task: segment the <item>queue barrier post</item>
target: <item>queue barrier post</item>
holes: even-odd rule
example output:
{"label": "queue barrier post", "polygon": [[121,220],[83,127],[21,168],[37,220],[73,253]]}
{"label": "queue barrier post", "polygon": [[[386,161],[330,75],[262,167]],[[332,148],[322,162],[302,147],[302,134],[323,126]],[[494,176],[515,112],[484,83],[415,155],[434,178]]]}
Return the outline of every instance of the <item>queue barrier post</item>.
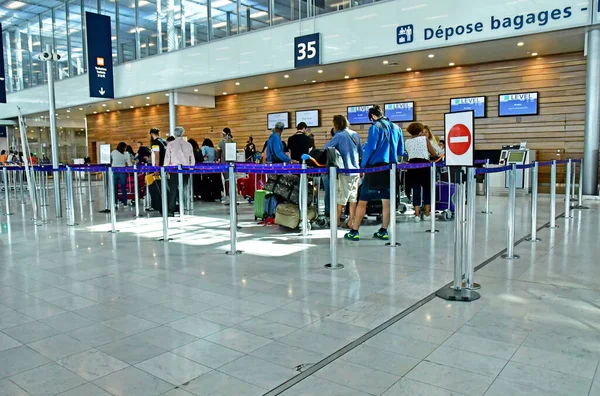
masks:
{"label": "queue barrier post", "polygon": [[531,232],[530,237],[526,238],[527,241],[534,242],[541,241],[541,239],[537,237],[537,208],[538,186],[538,177],[539,171],[538,162],[535,162],[533,167],[531,169],[531,183],[532,187],[531,200]]}
{"label": "queue barrier post", "polygon": [[110,184],[109,177],[109,169],[107,168],[103,176],[103,185],[105,201],[105,210],[101,211],[106,213],[110,212],[110,202],[109,182]]}
{"label": "queue barrier post", "polygon": [[556,160],[552,160],[551,169],[550,195],[550,217],[549,228],[553,229],[554,228],[559,228],[556,224],[556,177],[557,179],[556,170]]}
{"label": "queue barrier post", "polygon": [[430,168],[430,217],[431,229],[425,231],[434,234],[440,230],[436,230],[436,213],[435,215],[436,207],[436,166],[435,162],[432,162]]}
{"label": "queue barrier post", "polygon": [[517,259],[521,258],[518,255],[514,254],[514,247],[515,243],[514,239],[515,229],[515,217],[516,195],[516,164],[512,164],[509,173],[509,190],[508,205],[507,228],[507,252],[501,256],[509,260]]}
{"label": "queue barrier post", "polygon": [[[492,213],[489,208],[489,202],[490,198],[489,196],[490,192],[489,179],[488,173],[484,174],[485,197],[485,209],[480,213],[487,214],[492,214]],[[485,168],[488,169],[490,164],[489,159],[485,159]]]}
{"label": "queue barrier post", "polygon": [[167,198],[168,200],[167,191],[167,182],[168,184],[167,174],[164,167],[161,167],[160,171],[161,181],[161,206],[162,210],[163,230],[163,238],[160,239],[166,243],[169,241],[168,220],[168,205]]}
{"label": "queue barrier post", "polygon": [[583,163],[584,159],[583,158],[578,161],[580,162],[579,173],[578,189],[577,198],[577,205],[572,207],[572,209],[589,209],[589,207],[583,206],[583,188],[582,190],[583,184],[582,186],[583,178]]}
{"label": "queue barrier post", "polygon": [[566,166],[566,172],[565,174],[566,178],[565,185],[564,202],[565,206],[564,213],[564,218],[567,219],[573,218],[570,212],[571,205],[570,200],[571,188],[570,190],[571,182],[571,172],[572,160],[568,159]]}
{"label": "queue barrier post", "polygon": [[193,214],[194,206],[194,175],[190,174],[188,179],[187,194],[188,198],[187,203],[187,208],[188,214]]}
{"label": "queue barrier post", "polygon": [[88,199],[89,203],[92,203],[93,201],[92,188],[92,179],[91,181],[92,176],[91,172],[88,171],[87,174],[88,184],[87,182],[88,190]]}
{"label": "queue barrier post", "polygon": [[178,181],[177,185],[178,189],[179,211],[179,215],[180,221],[184,219],[185,206],[183,178],[182,167],[181,165],[178,165],[178,170],[177,177]]}
{"label": "queue barrier post", "polygon": [[235,163],[231,162],[229,165],[229,185],[230,217],[230,250],[225,253],[228,255],[239,255],[243,252],[237,249],[237,184],[235,178]]}
{"label": "queue barrier post", "polygon": [[[308,187],[307,174],[303,172],[300,176],[300,187],[301,219],[302,237],[307,239],[309,233],[308,210]],[[305,170],[307,169],[307,165],[305,159],[302,162],[302,169]]]}
{"label": "queue barrier post", "polygon": [[42,206],[49,207],[48,198],[48,172],[42,171],[42,178],[44,182],[43,193],[44,201],[44,205]]}
{"label": "queue barrier post", "polygon": [[325,265],[325,268],[333,270],[345,268],[345,267],[337,262],[337,218],[338,220],[337,211],[337,186],[338,182],[337,177],[337,167],[330,167],[329,170],[330,186],[329,184],[330,192],[330,251],[331,263]]}
{"label": "queue barrier post", "polygon": [[108,182],[109,186],[108,189],[109,203],[109,207],[111,222],[111,231],[108,232],[115,234],[119,231],[116,228],[116,223],[115,196],[116,192],[114,186],[114,174],[113,169],[109,167],[107,171],[108,173]]}
{"label": "queue barrier post", "polygon": [[20,187],[19,186],[20,196],[20,201],[21,205],[26,205],[24,192],[23,175],[23,171],[19,170],[18,173],[19,177],[19,181]]}
{"label": "queue barrier post", "polygon": [[[462,286],[463,278],[463,246],[464,242],[463,237],[463,232],[464,224],[462,220],[465,210],[465,189],[462,177],[462,170],[457,171],[456,181],[458,185],[456,191],[456,199],[455,203],[456,219],[454,237],[454,278],[451,286],[441,289],[436,292],[436,296],[448,301],[460,301],[467,302],[476,300],[480,298],[480,294],[472,289]],[[466,278],[472,280],[472,275]],[[471,209],[474,210],[474,201]]]}
{"label": "queue barrier post", "polygon": [[575,194],[576,180],[577,161],[573,159],[572,163],[571,176],[571,186],[570,201],[576,201],[577,199]]}
{"label": "queue barrier post", "polygon": [[67,208],[67,226],[76,226],[75,219],[74,203],[73,188],[73,183],[72,179],[73,175],[72,170],[69,166],[67,166],[66,175],[66,180]]}
{"label": "queue barrier post", "polygon": [[389,241],[385,246],[395,247],[400,246],[400,243],[397,243],[396,220],[397,194],[397,164],[392,162],[390,170],[390,217],[388,229],[389,237]]}
{"label": "queue barrier post", "polygon": [[5,210],[4,215],[9,216],[13,214],[11,211],[10,206],[9,188],[8,179],[8,174],[6,166],[5,165],[2,169],[5,197]]}
{"label": "queue barrier post", "polygon": [[134,198],[135,212],[135,216],[136,218],[140,217],[139,208],[139,186],[137,168],[137,164],[134,164],[133,168],[134,170],[134,175],[133,173],[134,179]]}

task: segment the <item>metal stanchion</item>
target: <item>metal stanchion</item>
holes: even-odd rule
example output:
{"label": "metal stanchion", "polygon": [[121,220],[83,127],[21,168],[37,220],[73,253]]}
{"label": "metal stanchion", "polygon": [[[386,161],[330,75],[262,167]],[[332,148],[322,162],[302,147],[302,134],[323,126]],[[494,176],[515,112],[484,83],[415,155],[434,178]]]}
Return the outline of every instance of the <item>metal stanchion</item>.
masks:
{"label": "metal stanchion", "polygon": [[536,161],[531,169],[531,183],[532,187],[531,200],[531,236],[525,239],[532,242],[542,241],[537,237],[537,206],[538,184],[538,164]]}
{"label": "metal stanchion", "polygon": [[[308,212],[308,187],[307,174],[303,172],[300,176],[300,190],[301,212],[301,220],[302,236],[307,239],[309,231]],[[306,161],[304,159],[302,162],[302,169],[305,170],[307,169]]]}
{"label": "metal stanchion", "polygon": [[20,189],[20,201],[21,205],[26,205],[24,192],[23,175],[23,171],[19,170],[18,172],[19,178],[19,182],[20,186],[19,191]]}
{"label": "metal stanchion", "polygon": [[574,218],[570,213],[570,206],[571,208],[570,200],[571,188],[570,190],[571,180],[571,170],[572,160],[568,159],[566,166],[566,173],[565,192],[564,197],[565,205],[564,218],[567,219]]}
{"label": "metal stanchion", "polygon": [[73,176],[71,168],[67,165],[66,178],[67,210],[67,226],[76,226],[75,219],[74,202],[72,176]]}
{"label": "metal stanchion", "polygon": [[108,169],[104,172],[103,177],[103,184],[105,203],[105,209],[99,212],[104,213],[110,213],[111,207],[109,200],[110,202],[110,195],[109,190],[115,187],[113,186],[112,185],[109,189],[109,174]]}
{"label": "metal stanchion", "polygon": [[550,201],[550,217],[549,228],[559,228],[556,224],[556,160],[553,160],[551,166]]}
{"label": "metal stanchion", "polygon": [[509,172],[509,191],[507,225],[507,252],[501,256],[504,258],[511,260],[520,258],[519,256],[514,254],[515,215],[516,197],[516,164],[512,164],[511,170]]}
{"label": "metal stanchion", "polygon": [[589,209],[589,207],[586,207],[582,205],[583,201],[583,191],[582,187],[583,175],[583,157],[581,160],[580,158],[579,176],[578,190],[577,197],[577,205],[571,208],[574,209]]}
{"label": "metal stanchion", "polygon": [[431,229],[425,231],[433,234],[440,231],[435,229],[436,217],[435,213],[436,207],[436,165],[432,161],[430,168],[430,199],[431,203],[430,214]]}
{"label": "metal stanchion", "polygon": [[237,249],[237,184],[235,178],[235,163],[231,162],[229,165],[229,177],[230,185],[229,183],[230,217],[230,250],[225,253],[231,255],[238,255],[243,252]]}
{"label": "metal stanchion", "polygon": [[476,183],[475,174],[476,168],[470,166],[467,171],[467,187],[468,193],[466,219],[466,232],[467,236],[466,241],[465,279],[466,289],[474,290],[482,287],[474,282],[474,270],[473,259],[475,247],[474,245],[475,225],[476,192]]}
{"label": "metal stanchion", "polygon": [[390,170],[390,217],[388,229],[389,237],[389,241],[385,246],[395,247],[400,246],[400,243],[397,243],[396,224],[396,220],[397,193],[397,164],[392,162]]}
{"label": "metal stanchion", "polygon": [[48,198],[48,172],[43,171],[42,174],[44,182],[43,194],[44,200],[44,205],[45,207],[49,207]]}
{"label": "metal stanchion", "polygon": [[575,192],[576,182],[576,177],[577,161],[573,161],[571,162],[572,166],[571,185],[571,190],[570,199],[571,201],[575,201],[577,200]]}
{"label": "metal stanchion", "polygon": [[114,186],[114,174],[112,168],[108,168],[108,180],[109,186],[108,190],[109,200],[109,207],[111,222],[111,229],[110,233],[117,233],[116,226],[116,219],[115,200],[115,196],[116,192]]}
{"label": "metal stanchion", "polygon": [[167,242],[169,241],[168,222],[168,206],[167,185],[168,181],[166,172],[164,167],[161,167],[160,171],[161,181],[161,201],[163,225],[163,236],[160,240]]}
{"label": "metal stanchion", "polygon": [[[489,208],[489,194],[490,190],[489,185],[489,179],[488,174],[484,174],[485,194],[485,209],[481,212],[484,214],[492,214],[492,213]],[[489,168],[489,159],[485,159],[485,169]]]}
{"label": "metal stanchion", "polygon": [[188,206],[187,204],[188,210],[188,214],[193,214],[194,206],[194,184],[193,186],[194,180],[194,175],[190,173],[188,180],[188,202],[187,200]]}
{"label": "metal stanchion", "polygon": [[135,214],[135,218],[140,217],[139,208],[139,186],[137,168],[137,164],[134,164],[133,168],[134,170],[133,177],[134,175],[134,196]]}
{"label": "metal stanchion", "polygon": [[454,278],[453,283],[450,287],[442,289],[436,292],[436,296],[449,301],[473,301],[479,299],[480,295],[478,292],[462,287],[462,282],[463,274],[462,270],[463,258],[463,223],[461,220],[463,216],[465,199],[465,190],[463,187],[462,172],[458,172],[457,178],[456,199],[455,203],[456,219],[454,237]]}
{"label": "metal stanchion", "polygon": [[91,176],[92,176],[91,172],[87,172],[88,184],[88,200],[90,203],[93,202],[92,189],[92,185]]}
{"label": "metal stanchion", "polygon": [[7,168],[3,166],[2,170],[5,196],[5,211],[4,215],[8,216],[13,214],[10,209],[10,201],[9,192],[8,175]]}
{"label": "metal stanchion", "polygon": [[345,267],[337,262],[337,182],[337,167],[329,167],[330,189],[330,243],[331,263],[325,265],[325,268],[334,270],[343,268]]}
{"label": "metal stanchion", "polygon": [[183,220],[185,209],[185,205],[183,179],[182,166],[178,164],[178,171],[177,175],[178,179],[178,188],[179,210],[179,216],[180,220]]}

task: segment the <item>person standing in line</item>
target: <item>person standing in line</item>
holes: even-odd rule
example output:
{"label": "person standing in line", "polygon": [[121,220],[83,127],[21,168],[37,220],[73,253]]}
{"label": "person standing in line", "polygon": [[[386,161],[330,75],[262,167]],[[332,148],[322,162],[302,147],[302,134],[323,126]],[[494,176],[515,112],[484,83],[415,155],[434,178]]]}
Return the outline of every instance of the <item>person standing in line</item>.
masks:
{"label": "person standing in line", "polygon": [[[220,201],[223,187],[221,180],[221,174],[208,173],[201,175],[202,177],[200,197],[203,201],[211,202]],[[206,137],[202,144],[202,153],[205,163],[215,163],[217,158],[217,152],[212,141]]]}
{"label": "person standing in line", "polygon": [[[130,159],[130,155],[126,151],[127,144],[121,141],[117,146],[117,148],[111,152],[111,166],[117,168],[121,167],[132,166]],[[121,201],[125,207],[127,204],[127,190],[126,186],[127,178],[127,173],[114,173],[114,193],[115,198],[118,197],[118,189],[119,183],[121,186]]]}
{"label": "person standing in line", "polygon": [[[324,149],[332,147],[338,150],[343,160],[345,169],[360,169],[360,158],[363,152],[359,135],[354,131],[349,129],[347,119],[342,115],[336,115],[333,119],[334,128],[336,132],[330,141],[325,144]],[[353,228],[353,224],[357,203],[359,184],[359,174],[338,174],[337,187],[337,221],[338,227],[341,226],[340,221],[342,211],[345,205],[349,203],[349,216],[347,224],[344,228]]]}
{"label": "person standing in line", "polygon": [[297,125],[297,129],[296,133],[288,138],[287,148],[290,152],[291,159],[298,162],[302,162],[301,156],[304,154],[308,154],[310,151],[312,143],[310,138],[307,134],[307,125],[305,122],[301,122]]}
{"label": "person standing in line", "polygon": [[140,141],[138,141],[137,144],[138,150],[136,154],[135,159],[140,165],[148,165],[152,154],[151,150]]}
{"label": "person standing in line", "polygon": [[[369,129],[368,136],[361,163],[361,168],[376,167],[399,162],[397,158],[403,156],[404,150],[404,143],[401,129],[386,118],[380,106],[376,105],[369,109],[369,118],[373,123]],[[367,201],[380,198],[382,202],[382,215],[383,219],[381,228],[372,235],[376,239],[389,240],[388,229],[390,218],[390,194],[397,191],[390,192],[390,182],[389,171],[385,171],[365,174],[359,196],[359,200],[351,230],[345,235],[345,239],[356,241],[360,240],[359,233],[359,228],[366,211]]]}
{"label": "person standing in line", "polygon": [[153,155],[154,161],[152,164],[158,166],[164,166],[164,161],[167,144],[165,140],[160,137],[160,130],[157,128],[151,128],[150,130],[152,155]]}
{"label": "person standing in line", "polygon": [[[425,168],[411,169],[407,171],[408,180],[410,181],[408,186],[411,190],[413,203],[415,214],[414,221],[419,223],[422,219],[421,205],[424,204],[424,211],[423,220],[427,221],[430,219],[431,199],[430,182],[431,175],[429,167]],[[412,137],[406,141],[405,145],[409,163],[430,163],[430,158],[437,158],[437,153],[434,144],[429,137],[426,127],[422,123],[415,122],[408,125],[407,130]]]}
{"label": "person standing in line", "polygon": [[[204,162],[204,159],[201,148],[196,140],[191,137],[188,141],[192,147],[194,156],[195,164],[196,165]],[[203,175],[199,174],[192,175],[193,179],[193,199],[195,200],[200,199],[201,191],[202,176]]]}
{"label": "person standing in line", "polygon": [[274,127],[266,145],[266,159],[268,163],[287,163],[291,162],[291,158],[285,153],[283,144],[281,136],[285,127],[282,122],[277,122]]}
{"label": "person standing in line", "polygon": [[7,162],[8,156],[6,153],[6,150],[2,150],[0,153],[0,165],[4,165]]}
{"label": "person standing in line", "polygon": [[256,147],[254,143],[253,142],[253,138],[254,137],[250,136],[245,147],[245,158],[246,162],[254,162],[255,160],[256,151]]}
{"label": "person standing in line", "polygon": [[[218,152],[219,160],[222,164],[226,164],[226,144],[235,142],[232,135],[230,128],[226,127],[222,130],[223,137],[218,145],[217,152]],[[225,197],[223,201],[224,204],[227,205],[229,204],[229,173],[224,171],[223,175],[225,191]]]}
{"label": "person standing in line", "polygon": [[126,149],[126,153],[130,156],[130,162],[131,164],[135,164],[136,162],[135,157],[135,153],[131,145],[127,145]]}
{"label": "person standing in line", "polygon": [[[174,130],[174,140],[170,142],[167,146],[165,155],[164,166],[176,166],[180,165],[187,166],[191,166],[195,165],[194,151],[192,145],[183,138],[185,131],[183,127],[177,126]],[[178,187],[178,174],[170,174],[168,184],[168,216],[173,217],[176,207],[179,192]],[[189,174],[183,174],[183,189],[186,189],[189,179]],[[179,202],[179,208],[180,216],[185,206],[185,202]]]}

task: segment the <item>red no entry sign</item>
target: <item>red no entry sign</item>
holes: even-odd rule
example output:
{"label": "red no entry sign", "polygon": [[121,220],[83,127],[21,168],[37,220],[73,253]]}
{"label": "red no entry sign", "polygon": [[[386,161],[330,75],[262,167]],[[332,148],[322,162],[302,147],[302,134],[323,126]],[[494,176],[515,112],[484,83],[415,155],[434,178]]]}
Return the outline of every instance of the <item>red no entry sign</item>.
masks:
{"label": "red no entry sign", "polygon": [[448,147],[454,154],[458,155],[462,155],[466,153],[469,149],[472,143],[472,135],[470,129],[466,125],[462,124],[456,124],[451,127],[448,133],[448,139],[447,143]]}

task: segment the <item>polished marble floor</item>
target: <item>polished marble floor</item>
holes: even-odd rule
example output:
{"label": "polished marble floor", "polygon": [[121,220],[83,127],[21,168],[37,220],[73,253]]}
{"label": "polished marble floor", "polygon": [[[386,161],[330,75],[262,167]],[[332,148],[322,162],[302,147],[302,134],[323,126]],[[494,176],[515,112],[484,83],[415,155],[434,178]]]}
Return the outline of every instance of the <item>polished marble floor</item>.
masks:
{"label": "polished marble floor", "polygon": [[[360,230],[364,240],[357,243],[339,240],[338,261],[346,267],[336,272],[322,268],[330,261],[329,230],[313,230],[309,240],[276,227],[256,225],[250,204],[239,205],[239,256],[224,255],[229,248],[228,208],[218,204],[196,204],[193,215],[170,221],[170,243],[159,242],[163,227],[159,217],[133,219],[131,209],[118,210],[117,234],[111,234],[107,215],[98,213],[104,202],[98,190],[91,205],[85,195],[76,195],[75,213],[78,226],[69,227],[49,213],[50,222],[34,228],[28,207],[12,201],[14,216],[1,216],[0,253],[0,395],[131,395],[262,395],[297,375],[442,287],[452,279],[453,222],[438,222],[439,234],[424,233],[430,225],[399,217],[397,231],[402,246],[394,249],[368,237],[377,228],[374,222]],[[600,214],[598,205],[590,202],[591,210],[574,212],[573,220],[558,219],[559,229],[540,231],[541,243],[522,242],[515,250],[523,258],[512,263],[498,258],[476,273],[476,281],[482,283],[482,299],[472,303],[448,303],[437,298],[289,389],[284,395],[522,395],[600,395],[600,379],[595,380],[600,350],[600,271],[597,265]],[[478,201],[475,260],[477,265],[505,249],[506,198],[492,197],[492,215],[481,215],[483,200]],[[518,197],[516,224],[517,240],[529,233],[529,200]],[[548,221],[548,200],[542,196],[539,204],[538,227]]]}

